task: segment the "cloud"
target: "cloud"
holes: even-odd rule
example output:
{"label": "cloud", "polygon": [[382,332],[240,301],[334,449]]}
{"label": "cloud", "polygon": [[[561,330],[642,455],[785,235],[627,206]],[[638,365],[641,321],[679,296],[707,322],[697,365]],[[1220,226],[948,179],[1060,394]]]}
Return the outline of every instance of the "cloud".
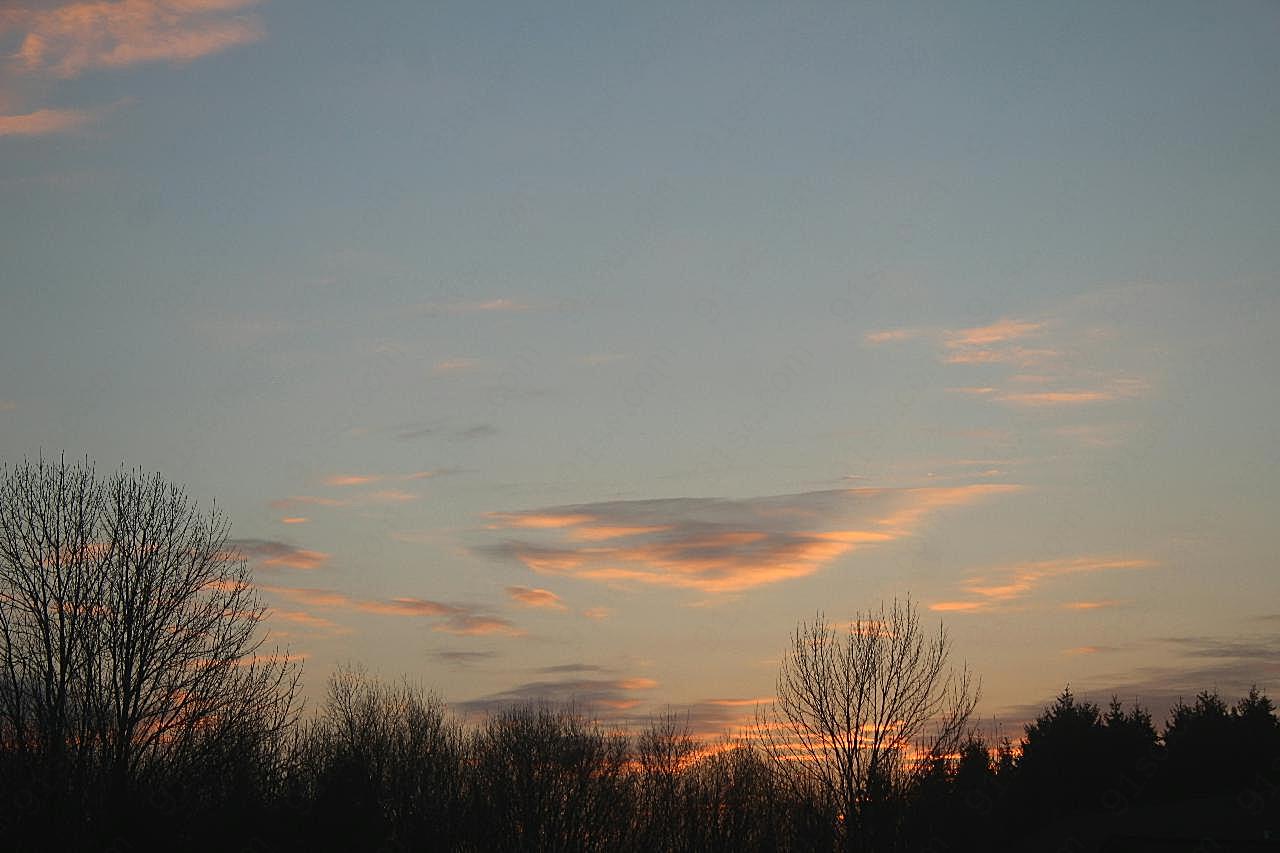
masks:
{"label": "cloud", "polygon": [[[411,502],[421,499],[420,495],[400,489],[384,489],[365,493],[354,497],[341,499],[310,495],[297,495],[271,501],[270,506],[274,509],[286,511],[293,510],[301,506],[316,506],[334,508],[383,504],[397,504]],[[347,483],[346,485],[355,485],[355,483]]]}
{"label": "cloud", "polygon": [[68,109],[40,109],[30,113],[15,115],[0,115],[0,137],[9,136],[21,136],[34,137],[73,132],[96,120],[101,112],[96,110]]}
{"label": "cloud", "polygon": [[[934,327],[874,331],[864,337],[869,344],[879,344],[921,337],[933,342],[940,362],[983,375],[983,382],[947,389],[1007,406],[1053,409],[1091,405],[1141,396],[1151,387],[1145,380],[1117,371],[1098,372],[1087,367],[1097,356],[1098,328],[1093,325],[1083,326],[1087,320],[1068,311],[1066,315],[1040,318],[1003,318],[985,325],[950,329]],[[991,375],[1001,368],[1019,371],[1002,377]],[[1088,350],[1081,344],[1089,340]]]}
{"label": "cloud", "polygon": [[466,667],[492,659],[496,657],[496,652],[491,650],[481,651],[453,650],[439,650],[429,653],[430,657],[456,668]]}
{"label": "cloud", "polygon": [[270,506],[275,509],[286,510],[299,506],[341,507],[350,504],[347,500],[308,495],[297,495],[271,501]]}
{"label": "cloud", "polygon": [[21,40],[9,66],[19,73],[59,78],[71,78],[94,69],[117,69],[150,62],[184,63],[262,39],[266,33],[259,16],[245,12],[260,0],[85,0],[54,5],[28,3],[0,11],[0,34],[17,31]]}
{"label": "cloud", "polygon": [[562,575],[603,582],[632,582],[692,589],[716,593],[734,592],[812,574],[854,549],[893,541],[911,535],[928,512],[1018,490],[1017,485],[978,484],[940,488],[830,490],[745,499],[685,498],[606,502],[489,514],[490,528],[509,534],[502,542],[481,549],[487,553],[516,559],[537,573]]}
{"label": "cloud", "polygon": [[558,595],[548,590],[521,586],[508,586],[506,591],[510,597],[519,603],[527,607],[561,610],[567,609]]}
{"label": "cloud", "polygon": [[509,298],[499,297],[485,300],[473,301],[459,301],[447,303],[426,303],[416,306],[416,310],[429,315],[448,314],[460,314],[506,312],[522,312],[532,310],[532,306]]}
{"label": "cloud", "polygon": [[283,621],[304,628],[335,635],[351,634],[351,629],[320,616],[304,611],[275,609],[270,612],[269,621]]}
{"label": "cloud", "polygon": [[989,347],[996,344],[1002,344],[1034,335],[1043,331],[1046,326],[1046,322],[1008,319],[1001,319],[991,324],[943,332],[944,345],[949,349],[961,349],[973,347]]}
{"label": "cloud", "polygon": [[260,585],[260,589],[292,601],[324,609],[337,609],[384,615],[436,618],[443,620],[434,627],[434,631],[463,635],[501,635],[518,636],[523,633],[508,620],[487,613],[473,606],[447,603],[410,597],[399,597],[388,599],[361,599],[334,590]]}
{"label": "cloud", "polygon": [[329,559],[329,554],[317,551],[299,548],[290,544],[275,540],[253,539],[234,539],[227,543],[247,559],[267,568],[285,567],[303,570],[314,570],[322,567]]}
{"label": "cloud", "polygon": [[612,614],[612,609],[605,607],[600,606],[583,609],[582,615],[593,621],[602,621],[606,619]]}
{"label": "cloud", "polygon": [[[1128,377],[1113,377],[1097,387],[1047,388],[1031,391],[1002,389],[992,386],[972,386],[949,388],[951,392],[984,397],[1002,403],[1025,407],[1056,407],[1098,403],[1130,398],[1138,396],[1150,387],[1144,380]],[[1035,377],[1047,383],[1058,381],[1042,377]]]}
{"label": "cloud", "polygon": [[[1043,582],[1069,575],[1098,573],[1106,571],[1147,569],[1157,565],[1152,561],[1143,559],[1080,557],[1052,560],[1027,562],[996,569],[983,575],[968,578],[962,583],[967,597],[958,600],[942,601],[930,605],[930,610],[941,612],[975,612],[996,609],[1024,599],[1036,590]],[[1075,602],[1064,606],[1080,609],[1105,606],[1111,602]]]}
{"label": "cloud", "polygon": [[357,486],[383,482],[408,482],[428,479],[452,472],[448,469],[440,469],[436,470],[425,470],[399,475],[375,474],[355,474],[333,475],[326,477],[323,481],[325,485],[339,487]]}
{"label": "cloud", "polygon": [[427,425],[406,427],[395,436],[400,440],[411,440],[427,437],[437,436],[454,441],[470,441],[491,436],[497,434],[497,428],[490,424],[476,424],[464,427],[449,427],[433,425]]}
{"label": "cloud", "polygon": [[1100,600],[1098,601],[1079,601],[1067,602],[1062,605],[1063,609],[1076,610],[1090,610],[1114,607],[1122,604],[1123,602],[1115,600]]}
{"label": "cloud", "polygon": [[607,673],[613,671],[608,668],[603,666],[578,662],[543,667],[537,670],[540,674],[592,673]]}
{"label": "cloud", "polygon": [[1096,654],[1118,652],[1122,647],[1114,646],[1085,645],[1064,650],[1064,654],[1073,656],[1078,655],[1092,655]]}
{"label": "cloud", "polygon": [[485,714],[499,712],[508,708],[529,705],[569,706],[607,718],[616,718],[640,705],[646,692],[656,687],[658,682],[647,678],[576,678],[557,680],[542,680],[526,682],[509,689],[472,700],[459,703],[456,707],[469,714]]}
{"label": "cloud", "polygon": [[[1225,638],[1204,636],[1169,637],[1159,641],[1168,648],[1160,657],[1174,662],[1101,675],[1088,682],[1071,684],[1073,691],[1081,698],[1100,703],[1108,701],[1113,695],[1128,703],[1138,701],[1152,711],[1158,722],[1178,700],[1191,701],[1200,691],[1217,689],[1228,703],[1244,695],[1255,684],[1264,690],[1275,690],[1280,684],[1280,634],[1262,633]],[[1045,698],[1042,702],[1002,709],[999,715],[1014,723],[1033,720],[1053,700]],[[1096,647],[1101,652],[1109,647]]]}
{"label": "cloud", "polygon": [[287,516],[279,518],[279,521],[284,524],[291,525],[310,523],[310,518],[303,516]]}
{"label": "cloud", "polygon": [[451,358],[436,362],[433,366],[431,372],[435,376],[453,375],[459,373],[471,370],[478,366],[479,362],[477,360],[469,358]]}
{"label": "cloud", "polygon": [[914,339],[928,333],[924,330],[916,328],[900,328],[869,332],[863,337],[866,344],[877,345]]}

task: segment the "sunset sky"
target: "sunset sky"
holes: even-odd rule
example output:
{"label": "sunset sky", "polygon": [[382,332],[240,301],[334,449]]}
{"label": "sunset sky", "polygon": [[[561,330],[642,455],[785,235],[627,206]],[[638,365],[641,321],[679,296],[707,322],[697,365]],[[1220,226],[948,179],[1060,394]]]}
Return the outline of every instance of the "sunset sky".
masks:
{"label": "sunset sky", "polygon": [[0,8],[0,461],[59,454],[160,472],[225,511],[271,607],[272,639],[304,659],[310,698],[341,662],[423,682],[464,712],[522,699],[574,700],[618,721],[673,708],[706,734],[721,732],[769,697],[790,630],[819,610],[835,621],[909,593],[983,680],[982,716],[1017,722],[1067,684],[1094,701],[1142,699],[1162,717],[1169,700],[1215,686],[1233,697],[1254,683],[1280,693],[1280,485],[1280,6],[1274,2],[1046,3],[323,3],[312,0],[7,0]]}

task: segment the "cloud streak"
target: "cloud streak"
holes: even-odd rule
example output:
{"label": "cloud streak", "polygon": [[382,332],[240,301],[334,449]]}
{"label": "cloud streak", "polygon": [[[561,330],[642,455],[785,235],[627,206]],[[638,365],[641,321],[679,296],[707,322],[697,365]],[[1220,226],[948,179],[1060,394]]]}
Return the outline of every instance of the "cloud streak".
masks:
{"label": "cloud streak", "polygon": [[[930,605],[930,611],[966,613],[995,610],[1013,605],[1032,595],[1044,582],[1068,576],[1122,570],[1150,569],[1156,565],[1153,561],[1142,559],[1085,557],[1063,559],[1028,562],[993,570],[985,574],[968,578],[962,584],[965,596],[955,600],[939,601]],[[1106,606],[1115,602],[1070,602],[1066,607],[1082,610]]]}
{"label": "cloud streak", "polygon": [[868,546],[890,542],[912,535],[929,512],[1016,491],[1019,486],[991,483],[937,488],[832,490],[743,499],[685,498],[606,502],[490,514],[490,528],[507,534],[504,540],[481,550],[517,560],[538,574],[561,575],[608,583],[635,583],[693,589],[711,593],[729,593],[811,575],[846,553]]}
{"label": "cloud streak", "polygon": [[485,714],[499,712],[507,708],[530,705],[571,706],[597,714],[605,718],[616,718],[624,712],[632,711],[642,703],[647,692],[659,685],[654,679],[633,677],[629,678],[586,678],[554,679],[525,682],[509,689],[472,700],[458,703],[457,707],[469,714]]}
{"label": "cloud streak", "polygon": [[558,595],[546,589],[525,587],[526,586],[508,586],[505,591],[516,602],[526,607],[566,611],[567,608]]}
{"label": "cloud streak", "polygon": [[302,548],[276,540],[252,539],[235,539],[228,543],[245,558],[261,567],[270,568],[290,568],[309,571],[321,568],[328,560],[330,555],[326,553]]}
{"label": "cloud streak", "polygon": [[[909,328],[874,331],[863,336],[868,345],[880,345],[924,338],[936,345],[939,362],[972,372],[983,371],[985,382],[951,388],[947,390],[1004,405],[1032,409],[1058,409],[1085,406],[1138,397],[1150,390],[1147,381],[1118,371],[1102,373],[1081,368],[1091,357],[1080,349],[1079,323],[1056,319],[1003,318],[987,325],[959,328]],[[1021,371],[996,380],[991,374],[993,368],[1003,368]]]}
{"label": "cloud streak", "polygon": [[510,621],[488,613],[473,606],[447,603],[410,597],[399,597],[388,599],[365,599],[326,589],[260,585],[261,589],[290,601],[316,608],[342,610],[381,615],[434,618],[442,620],[434,627],[434,631],[462,635],[497,635],[518,636],[523,633]]}
{"label": "cloud streak", "polygon": [[0,137],[10,136],[19,137],[37,137],[77,131],[95,120],[101,112],[96,110],[64,109],[41,109],[30,113],[13,115],[0,115]]}

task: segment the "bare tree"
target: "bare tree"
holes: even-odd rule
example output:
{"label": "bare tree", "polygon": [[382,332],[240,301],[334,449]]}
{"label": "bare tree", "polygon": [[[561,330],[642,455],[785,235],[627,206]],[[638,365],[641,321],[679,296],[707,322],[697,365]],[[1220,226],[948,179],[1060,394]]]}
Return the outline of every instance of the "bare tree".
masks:
{"label": "bare tree", "polygon": [[[102,482],[89,464],[40,461],[3,469],[0,478],[0,711],[6,742],[44,757],[74,755],[81,769],[103,771],[117,790],[126,790],[141,772],[182,773],[227,753],[230,742],[243,751],[248,731],[257,739],[273,739],[294,720],[299,669],[284,655],[259,655],[265,610],[251,582],[248,566],[228,542],[229,523],[216,509],[203,513],[182,489],[155,475],[121,471]],[[47,768],[65,776],[60,760]]]}
{"label": "bare tree", "polygon": [[914,780],[929,767],[929,758],[957,754],[977,701],[978,689],[965,666],[957,672],[949,666],[950,640],[941,624],[935,634],[922,628],[918,612],[909,599],[858,617],[846,629],[830,624],[822,615],[797,627],[781,665],[773,707],[761,710],[757,724],[766,752],[778,768],[790,774],[799,785],[835,805],[838,836],[846,849],[879,849],[895,834],[895,805]]}

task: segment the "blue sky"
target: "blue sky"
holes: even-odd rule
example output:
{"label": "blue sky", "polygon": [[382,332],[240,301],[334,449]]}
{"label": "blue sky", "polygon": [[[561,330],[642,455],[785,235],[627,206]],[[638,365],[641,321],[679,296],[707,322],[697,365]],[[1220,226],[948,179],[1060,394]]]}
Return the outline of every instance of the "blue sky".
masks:
{"label": "blue sky", "polygon": [[887,4],[362,4],[237,0],[17,1],[0,16],[0,459],[59,452],[161,472],[227,511],[272,605],[275,638],[306,658],[309,692],[344,660],[423,680],[466,709],[514,697],[581,697],[618,716],[686,707],[709,733],[771,694],[777,658],[794,623],[821,609],[837,620],[907,593],[951,628],[958,654],[984,677],[983,713],[1009,717],[1071,682],[1078,692],[1160,703],[1205,687],[1276,686],[1280,663],[1272,525],[1277,505],[1280,164],[1280,11],[1273,3]]}

